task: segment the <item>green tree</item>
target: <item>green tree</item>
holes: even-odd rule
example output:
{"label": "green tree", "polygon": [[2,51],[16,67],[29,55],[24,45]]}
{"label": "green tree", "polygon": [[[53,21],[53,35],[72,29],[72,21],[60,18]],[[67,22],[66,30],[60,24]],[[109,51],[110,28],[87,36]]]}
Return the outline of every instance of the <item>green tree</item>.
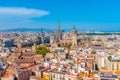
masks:
{"label": "green tree", "polygon": [[36,49],[36,53],[42,55],[44,55],[48,52],[50,51],[45,47],[38,46]]}
{"label": "green tree", "polygon": [[99,64],[95,64],[95,70],[99,70],[98,65]]}
{"label": "green tree", "polygon": [[110,56],[108,56],[108,60],[111,61],[112,57]]}
{"label": "green tree", "polygon": [[120,62],[120,59],[118,59],[117,62]]}

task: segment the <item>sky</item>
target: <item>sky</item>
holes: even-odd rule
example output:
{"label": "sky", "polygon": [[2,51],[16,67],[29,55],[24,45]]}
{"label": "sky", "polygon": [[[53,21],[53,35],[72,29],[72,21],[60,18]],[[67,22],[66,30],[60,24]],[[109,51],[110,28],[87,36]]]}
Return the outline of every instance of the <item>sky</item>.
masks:
{"label": "sky", "polygon": [[76,28],[80,31],[120,31],[120,0],[0,0],[0,29],[2,30],[6,29],[23,28],[44,28],[53,29],[51,30],[57,29],[58,25],[58,21],[60,21],[61,27],[63,29],[73,29],[74,24]]}

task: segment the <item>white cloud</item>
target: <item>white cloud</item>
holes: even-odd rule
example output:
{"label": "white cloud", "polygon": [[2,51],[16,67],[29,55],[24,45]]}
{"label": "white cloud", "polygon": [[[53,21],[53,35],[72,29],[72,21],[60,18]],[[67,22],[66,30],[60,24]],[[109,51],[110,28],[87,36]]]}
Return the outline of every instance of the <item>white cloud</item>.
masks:
{"label": "white cloud", "polygon": [[32,17],[33,18],[39,17],[38,18],[43,16],[50,15],[50,12],[48,11],[36,9],[32,9],[23,7],[0,7],[0,29],[5,29],[13,27],[11,28],[13,28],[22,26],[20,27],[24,27],[26,24],[26,26],[30,24],[31,24],[31,23],[35,25],[35,23],[33,23],[35,21],[32,21]]}
{"label": "white cloud", "polygon": [[20,16],[33,17],[39,17],[47,15],[51,14],[50,13],[49,11],[40,10],[36,9],[32,9],[21,7],[23,8],[19,7],[0,7],[0,15],[5,15],[10,16],[14,15],[15,16]]}

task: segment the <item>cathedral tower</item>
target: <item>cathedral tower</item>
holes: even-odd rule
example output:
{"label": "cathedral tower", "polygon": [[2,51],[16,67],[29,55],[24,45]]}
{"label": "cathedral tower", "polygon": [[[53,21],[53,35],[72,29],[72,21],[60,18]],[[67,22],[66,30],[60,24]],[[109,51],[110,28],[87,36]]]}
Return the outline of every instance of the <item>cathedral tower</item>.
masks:
{"label": "cathedral tower", "polygon": [[72,44],[73,46],[77,46],[77,30],[75,29],[75,25],[72,32]]}
{"label": "cathedral tower", "polygon": [[60,26],[60,22],[59,21],[58,26],[57,38],[58,41],[62,40],[62,35]]}

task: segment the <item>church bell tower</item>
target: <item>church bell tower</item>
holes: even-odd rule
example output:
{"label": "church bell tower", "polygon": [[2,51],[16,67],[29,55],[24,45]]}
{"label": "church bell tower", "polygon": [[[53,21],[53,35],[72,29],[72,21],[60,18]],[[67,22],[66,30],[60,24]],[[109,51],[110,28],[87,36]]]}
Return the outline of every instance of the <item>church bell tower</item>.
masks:
{"label": "church bell tower", "polygon": [[75,25],[72,32],[72,44],[73,46],[77,46],[77,38],[78,40],[77,35],[77,30],[75,29]]}

